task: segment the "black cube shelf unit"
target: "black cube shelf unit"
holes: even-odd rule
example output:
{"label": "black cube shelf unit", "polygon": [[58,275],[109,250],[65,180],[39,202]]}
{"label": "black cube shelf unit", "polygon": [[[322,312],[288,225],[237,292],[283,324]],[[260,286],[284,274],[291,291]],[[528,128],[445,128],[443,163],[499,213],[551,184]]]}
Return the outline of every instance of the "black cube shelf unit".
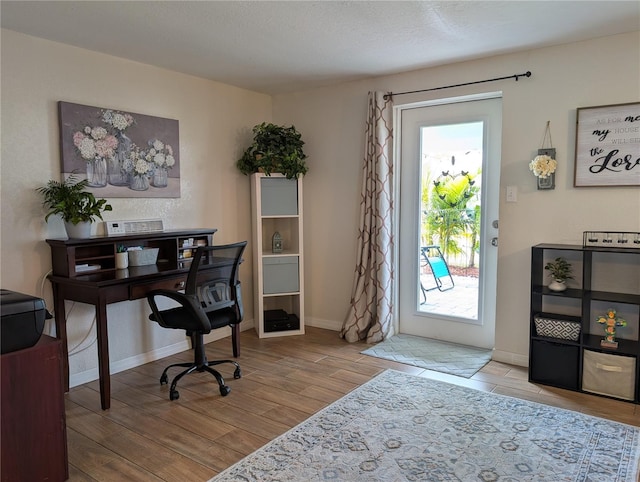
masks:
{"label": "black cube shelf unit", "polygon": [[[557,244],[540,244],[532,247],[531,260],[530,349],[529,360],[529,381],[576,391],[601,395],[640,404],[640,248],[599,247]],[[569,282],[569,288],[561,292],[552,291],[547,286],[550,279],[544,265],[558,257],[564,257],[572,266],[574,279]],[[614,349],[601,346],[601,341],[604,337],[604,327],[597,322],[598,317],[605,314],[609,308],[614,308],[627,323],[626,327],[618,327],[616,335],[618,347]],[[580,330],[577,336],[563,336],[563,330],[553,333],[546,332],[542,333],[536,325],[542,319],[567,327],[579,323]]]}

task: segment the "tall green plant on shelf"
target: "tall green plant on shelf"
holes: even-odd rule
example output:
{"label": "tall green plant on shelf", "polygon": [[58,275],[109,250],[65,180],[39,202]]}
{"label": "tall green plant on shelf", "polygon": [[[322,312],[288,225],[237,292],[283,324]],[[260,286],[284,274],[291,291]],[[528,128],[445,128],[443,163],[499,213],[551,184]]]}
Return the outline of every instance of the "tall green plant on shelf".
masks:
{"label": "tall green plant on shelf", "polygon": [[293,125],[289,127],[276,125],[271,123],[262,123],[253,127],[254,138],[252,143],[244,152],[241,158],[237,160],[236,166],[243,174],[247,175],[258,172],[262,172],[268,175],[272,173],[282,173],[289,179],[296,178],[307,173],[308,169],[305,160],[307,156],[303,149],[304,143],[300,134]]}

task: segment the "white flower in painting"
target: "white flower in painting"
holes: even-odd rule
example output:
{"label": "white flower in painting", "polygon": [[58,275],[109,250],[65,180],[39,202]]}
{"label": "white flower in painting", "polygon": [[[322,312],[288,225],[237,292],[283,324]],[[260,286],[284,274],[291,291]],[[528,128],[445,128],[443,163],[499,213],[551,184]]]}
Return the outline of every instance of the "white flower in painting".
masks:
{"label": "white flower in painting", "polygon": [[549,156],[547,155],[538,155],[530,162],[529,167],[531,171],[533,171],[534,175],[543,179],[549,177],[553,173],[554,173],[557,167],[557,161]]}
{"label": "white flower in painting", "polygon": [[149,150],[146,158],[148,162],[152,162],[157,167],[170,169],[175,165],[176,161],[173,155],[173,150],[171,145],[165,143],[159,139],[153,139],[148,142]]}
{"label": "white flower in painting", "polygon": [[162,153],[158,153],[153,157],[153,161],[157,166],[161,166],[165,165],[166,159],[164,154]]}
{"label": "white flower in painting", "polygon": [[96,140],[100,140],[105,138],[108,134],[106,130],[102,127],[96,127],[92,129],[91,130],[91,137]]}
{"label": "white flower in painting", "polygon": [[109,134],[104,128],[100,127],[92,128],[88,126],[83,129],[84,133],[80,131],[76,131],[73,136],[73,142],[80,153],[81,157],[88,161],[93,161],[96,157],[103,158],[112,158],[118,145],[118,141],[114,136]]}
{"label": "white flower in painting", "polygon": [[148,177],[151,173],[151,166],[145,159],[148,153],[141,151],[138,146],[134,144],[128,158],[123,163],[122,170],[128,173],[140,177]]}
{"label": "white flower in painting", "polygon": [[143,176],[147,174],[149,172],[150,168],[149,163],[143,159],[139,159],[135,162],[134,169],[134,174],[139,176]]}
{"label": "white flower in painting", "polygon": [[122,162],[121,168],[124,173],[130,173],[133,171],[134,167],[134,162],[132,159],[128,158]]}
{"label": "white flower in painting", "polygon": [[93,140],[89,137],[83,137],[76,145],[79,150],[81,155],[83,159],[87,160],[91,160],[95,158],[96,154],[95,144]]}
{"label": "white flower in painting", "polygon": [[115,112],[111,110],[103,111],[102,118],[103,122],[112,126],[119,131],[123,131],[134,123],[134,119],[131,115],[127,113]]}

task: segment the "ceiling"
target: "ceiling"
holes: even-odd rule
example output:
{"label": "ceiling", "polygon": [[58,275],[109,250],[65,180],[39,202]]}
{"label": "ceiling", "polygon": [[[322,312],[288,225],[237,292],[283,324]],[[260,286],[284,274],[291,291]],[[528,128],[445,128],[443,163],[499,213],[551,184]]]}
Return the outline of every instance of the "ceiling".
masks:
{"label": "ceiling", "polygon": [[640,1],[630,1],[275,1],[13,1],[1,0],[0,23],[3,28],[269,94],[287,93],[364,78],[401,72],[506,53],[640,30]]}

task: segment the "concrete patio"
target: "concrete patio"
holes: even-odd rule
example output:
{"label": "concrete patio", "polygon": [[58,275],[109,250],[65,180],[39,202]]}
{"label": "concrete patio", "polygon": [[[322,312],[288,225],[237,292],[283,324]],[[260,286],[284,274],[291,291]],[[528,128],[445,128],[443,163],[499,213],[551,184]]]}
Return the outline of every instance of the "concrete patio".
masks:
{"label": "concrete patio", "polygon": [[[419,305],[419,311],[450,316],[477,320],[478,314],[478,278],[474,277],[456,276],[452,276],[454,283],[454,287],[446,291],[439,291],[437,288],[426,292],[426,303]],[[433,277],[430,273],[421,276],[422,284],[428,289],[435,286]],[[422,296],[420,293],[420,301],[422,301]]]}

